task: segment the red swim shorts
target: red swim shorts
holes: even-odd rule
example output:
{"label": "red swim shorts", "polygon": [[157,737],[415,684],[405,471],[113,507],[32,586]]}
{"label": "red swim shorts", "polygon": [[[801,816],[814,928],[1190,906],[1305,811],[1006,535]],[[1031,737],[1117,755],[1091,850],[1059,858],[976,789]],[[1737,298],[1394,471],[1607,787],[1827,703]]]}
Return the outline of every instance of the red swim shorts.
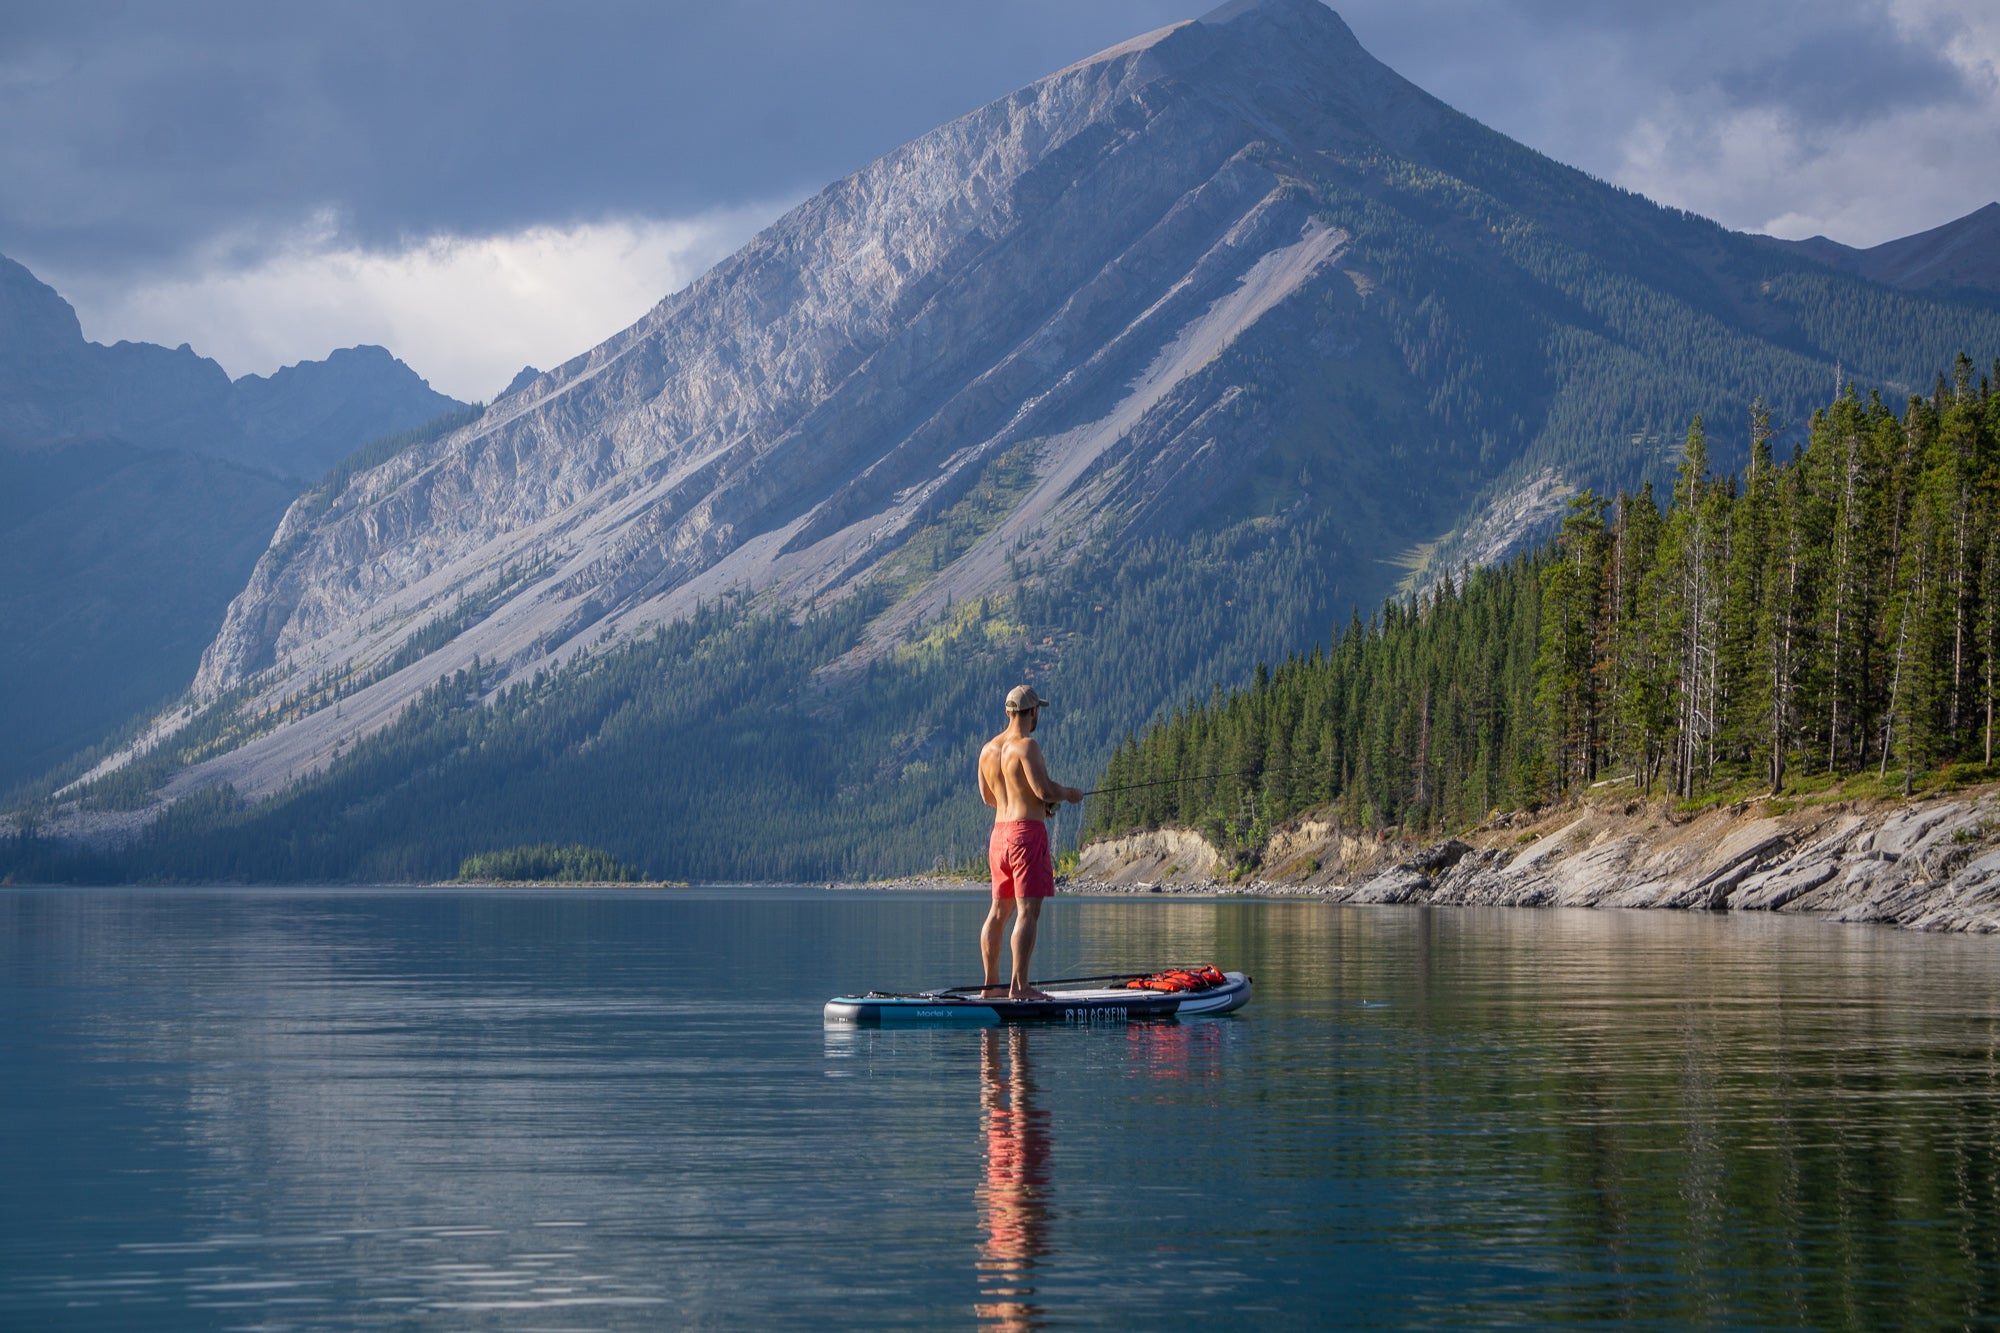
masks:
{"label": "red swim shorts", "polygon": [[989,856],[994,898],[1046,898],[1054,894],[1054,879],[1047,828],[1041,820],[995,821],[989,841]]}

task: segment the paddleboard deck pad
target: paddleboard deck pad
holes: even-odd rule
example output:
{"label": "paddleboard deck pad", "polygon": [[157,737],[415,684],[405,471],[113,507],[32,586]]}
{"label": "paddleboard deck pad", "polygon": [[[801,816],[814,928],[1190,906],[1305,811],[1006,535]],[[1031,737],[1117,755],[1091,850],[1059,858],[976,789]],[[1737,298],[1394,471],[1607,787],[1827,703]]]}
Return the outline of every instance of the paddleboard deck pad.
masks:
{"label": "paddleboard deck pad", "polygon": [[823,1008],[826,1025],[885,1026],[986,1026],[1011,1023],[1037,1023],[1076,1026],[1113,1025],[1228,1012],[1246,1005],[1251,995],[1252,979],[1243,973],[1201,969],[1169,969],[1160,973],[1045,981],[1032,984],[1050,997],[1045,1000],[1010,1000],[1002,994],[987,994],[974,986],[910,993],[876,991],[832,998]]}

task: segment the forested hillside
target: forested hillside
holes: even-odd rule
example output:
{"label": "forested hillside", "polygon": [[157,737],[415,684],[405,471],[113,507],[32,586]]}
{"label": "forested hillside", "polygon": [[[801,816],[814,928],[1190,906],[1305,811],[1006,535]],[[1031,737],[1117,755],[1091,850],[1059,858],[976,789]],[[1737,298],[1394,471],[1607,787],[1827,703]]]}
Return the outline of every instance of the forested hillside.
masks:
{"label": "forested hillside", "polygon": [[[38,836],[0,840],[0,874],[23,880],[272,881],[450,879],[468,858],[538,843],[589,845],[648,879],[795,879],[888,874],[964,861],[983,849],[989,814],[972,784],[977,747],[1004,724],[1004,692],[1025,677],[1056,698],[1041,735],[1059,777],[1086,784],[1129,719],[1184,691],[1188,680],[1236,680],[1324,630],[1333,612],[1329,551],[1341,549],[1327,522],[1297,530],[1253,521],[1190,542],[1146,541],[1109,560],[1116,599],[1071,575],[1025,569],[1011,592],[955,606],[894,654],[855,666],[842,663],[891,592],[863,592],[800,620],[732,596],[637,643],[506,684],[482,703],[499,672],[489,663],[438,680],[408,715],[342,752],[325,775],[254,803],[217,788],[175,805],[131,846],[97,853]],[[219,740],[205,724],[176,737],[176,748],[85,788],[84,803],[114,810],[142,800],[149,784]],[[228,699],[207,717],[227,723]]]}
{"label": "forested hillside", "polygon": [[1648,485],[1608,503],[1587,492],[1574,500],[1554,548],[1443,586],[1422,601],[1394,602],[1323,649],[1260,672],[1253,688],[1189,705],[1112,755],[1088,824],[1094,834],[1162,824],[1197,826],[1225,848],[1253,849],[1280,820],[1321,808],[1358,827],[1442,830],[1477,822],[1488,809],[1553,800],[1598,782],[1619,781],[1688,799],[1738,787],[1781,792],[1802,782],[1863,772],[1908,792],[1947,764],[1992,765],[2000,643],[2000,363],[1986,376],[1962,355],[1949,375],[1899,408],[1849,390],[1811,418],[1807,443],[1782,462],[1773,457],[1768,412],[1750,411],[1748,465],[1741,475],[1715,475],[1705,423],[1695,419],[1664,507]]}

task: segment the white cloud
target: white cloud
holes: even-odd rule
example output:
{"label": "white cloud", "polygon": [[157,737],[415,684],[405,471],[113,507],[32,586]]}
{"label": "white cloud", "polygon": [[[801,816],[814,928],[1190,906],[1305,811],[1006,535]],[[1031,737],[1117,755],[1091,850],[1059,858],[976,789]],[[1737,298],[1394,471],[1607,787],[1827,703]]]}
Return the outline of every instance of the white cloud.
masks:
{"label": "white cloud", "polygon": [[1979,208],[1996,196],[1994,153],[1982,141],[2000,115],[2000,106],[1910,109],[1861,126],[1835,130],[1812,129],[1769,107],[1744,108],[1720,115],[1673,100],[1638,120],[1625,137],[1618,181],[1651,197],[1707,215],[1735,227],[1792,238],[1821,234],[1862,248],[1936,226]]}
{"label": "white cloud", "polygon": [[2000,122],[2000,13],[1986,0],[1889,0],[1887,13],[1902,36],[1939,53],[1960,72],[1968,96],[1930,104],[1897,106],[1861,124],[1816,123],[1771,105],[1729,106],[1704,87],[1664,92],[1634,117],[1619,143],[1620,163],[1609,173],[1624,186],[1741,228],[1795,239],[1820,233],[1861,248],[1943,224],[2000,197],[2000,142],[1992,128]]}
{"label": "white cloud", "polygon": [[1460,0],[1335,0],[1365,43],[1407,77],[1496,128],[1595,175],[1734,227],[1797,237],[1820,233],[1860,247],[1940,225],[2000,197],[2000,7],[1991,0],[1685,0],[1673,6],[1610,5],[1598,0],[1518,0],[1472,5]]}
{"label": "white cloud", "polygon": [[723,209],[681,219],[604,221],[566,227],[536,226],[513,234],[478,238],[439,235],[394,251],[364,250],[343,241],[332,217],[318,216],[275,245],[250,245],[241,237],[215,242],[195,261],[172,272],[116,286],[58,272],[43,275],[76,306],[87,337],[106,343],[121,339],[191,345],[236,376],[263,372],[360,342],[384,345],[442,391],[462,399],[491,399],[525,363],[547,369],[598,344],[729,254],[782,211],[782,205]]}
{"label": "white cloud", "polygon": [[1904,31],[1936,43],[1948,60],[1968,76],[1968,81],[1991,92],[2000,89],[2000,11],[1987,0],[1890,0],[1889,11]]}

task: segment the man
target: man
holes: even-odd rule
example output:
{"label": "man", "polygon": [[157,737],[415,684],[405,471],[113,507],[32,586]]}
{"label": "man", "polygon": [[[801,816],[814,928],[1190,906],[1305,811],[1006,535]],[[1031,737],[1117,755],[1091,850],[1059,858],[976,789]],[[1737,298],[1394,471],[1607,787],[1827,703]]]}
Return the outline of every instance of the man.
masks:
{"label": "man", "polygon": [[1010,916],[1019,908],[1013,932],[1009,1000],[1028,1000],[1049,998],[1028,985],[1029,963],[1034,948],[1042,902],[1054,893],[1054,874],[1046,822],[1060,801],[1081,802],[1084,791],[1051,780],[1039,745],[1033,738],[1041,708],[1048,704],[1029,685],[1019,685],[1007,694],[1008,726],[984,745],[977,765],[981,798],[995,810],[995,822],[988,846],[994,898],[980,936],[985,991],[998,989],[997,969],[1001,942]]}

